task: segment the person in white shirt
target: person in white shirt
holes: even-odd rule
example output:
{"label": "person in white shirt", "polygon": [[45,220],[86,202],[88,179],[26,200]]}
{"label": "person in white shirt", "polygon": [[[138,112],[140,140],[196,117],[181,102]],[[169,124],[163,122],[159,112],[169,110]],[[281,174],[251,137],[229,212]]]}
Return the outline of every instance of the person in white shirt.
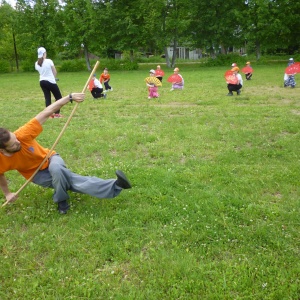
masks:
{"label": "person in white shirt", "polygon": [[[52,104],[51,103],[51,92],[56,100],[56,101],[62,98],[62,96],[59,88],[57,84],[56,85],[56,80],[55,78],[57,74],[57,72],[53,62],[51,59],[47,59],[47,53],[45,47],[41,47],[37,49],[38,55],[38,60],[35,64],[35,69],[39,72],[40,76],[39,80],[40,82],[40,86],[44,94],[46,107],[47,107]],[[57,118],[61,118],[60,110],[59,110],[54,113],[52,117]]]}
{"label": "person in white shirt", "polygon": [[99,80],[96,78],[96,74],[94,74],[92,79],[90,80],[89,85],[89,89],[94,99],[95,99],[103,97],[105,100],[106,96],[106,91],[103,90],[103,87]]}
{"label": "person in white shirt", "polygon": [[233,91],[236,91],[238,96],[239,94],[240,96],[242,85],[243,87],[243,81],[242,77],[239,73],[239,68],[237,67],[233,67],[231,70],[236,77],[237,79],[237,84],[234,84],[228,83],[227,87],[229,92],[227,95],[229,96],[233,96]]}

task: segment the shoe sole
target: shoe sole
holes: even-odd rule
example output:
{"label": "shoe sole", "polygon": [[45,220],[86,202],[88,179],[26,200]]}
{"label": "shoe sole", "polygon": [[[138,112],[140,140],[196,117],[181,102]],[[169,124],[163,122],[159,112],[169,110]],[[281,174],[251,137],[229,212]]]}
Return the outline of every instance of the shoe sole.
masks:
{"label": "shoe sole", "polygon": [[117,170],[116,173],[118,179],[122,185],[123,186],[119,186],[124,189],[128,189],[132,188],[132,187],[129,181],[126,176],[121,170]]}

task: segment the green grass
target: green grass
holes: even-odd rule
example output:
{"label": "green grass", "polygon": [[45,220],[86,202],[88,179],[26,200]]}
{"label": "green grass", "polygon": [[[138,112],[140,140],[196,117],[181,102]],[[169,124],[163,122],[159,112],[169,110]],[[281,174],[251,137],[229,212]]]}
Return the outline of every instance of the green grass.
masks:
{"label": "green grass", "polygon": [[[148,100],[144,79],[155,65],[142,65],[139,71],[111,73],[111,84],[114,88],[105,101],[94,101],[88,91],[84,103],[80,104],[56,148],[65,160],[70,169],[84,175],[93,175],[105,178],[115,178],[114,171],[121,168],[132,182],[134,188],[122,192],[120,196],[111,200],[100,200],[85,195],[71,194],[71,209],[66,216],[59,215],[52,200],[52,191],[30,184],[23,190],[18,201],[1,209],[0,248],[1,252],[0,299],[62,299],[167,299],[285,299],[296,300],[300,299],[299,178],[299,139],[300,119],[299,88],[283,89],[284,63],[271,66],[254,66],[253,80],[245,81],[241,96],[228,97],[223,75],[227,68],[204,68],[199,64],[179,65],[186,84],[184,90],[171,92],[166,77],[173,72],[164,68],[166,73],[159,100]],[[37,73],[0,75],[0,92],[1,124],[11,130],[16,129],[44,108],[43,96],[39,86]],[[44,126],[44,132],[37,138],[44,146],[51,147],[75,105],[69,104],[62,108],[63,119],[51,119]],[[64,95],[82,90],[89,73],[59,73],[59,87]],[[16,171],[7,173],[11,190],[16,192],[25,181]]]}

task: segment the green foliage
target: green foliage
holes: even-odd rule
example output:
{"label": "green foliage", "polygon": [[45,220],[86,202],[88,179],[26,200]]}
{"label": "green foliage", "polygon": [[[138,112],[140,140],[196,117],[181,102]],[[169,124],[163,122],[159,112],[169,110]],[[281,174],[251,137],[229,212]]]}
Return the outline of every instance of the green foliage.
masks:
{"label": "green foliage", "polygon": [[[107,59],[103,58],[105,59],[100,59],[100,64],[102,69],[98,70],[98,72],[102,72],[103,68],[107,68],[110,70],[128,70],[128,71],[132,70],[136,70],[139,68],[139,64],[135,61],[131,62],[129,60],[123,59]],[[95,61],[90,61],[93,62]]]}
{"label": "green foliage", "polygon": [[138,63],[134,61],[132,62],[128,60],[124,60],[120,65],[122,70],[126,70],[128,71],[133,70],[137,70],[139,67]]}
{"label": "green foliage", "polygon": [[35,72],[35,63],[34,61],[26,60],[27,61],[22,61],[21,63],[21,67],[23,71],[28,72]]}
{"label": "green foliage", "polygon": [[66,60],[68,61],[63,61],[60,67],[59,66],[59,71],[64,72],[76,72],[86,70],[85,62],[82,60]]}
{"label": "green foliage", "polygon": [[6,73],[10,72],[10,66],[9,62],[4,60],[0,60],[0,73]]}
{"label": "green foliage", "polygon": [[217,55],[215,58],[208,58],[206,64],[204,65],[209,66],[226,66],[230,67],[233,62],[237,63],[237,65],[243,65],[250,59],[246,56],[241,56],[238,54],[233,53],[231,54],[226,54],[228,55],[222,54]]}

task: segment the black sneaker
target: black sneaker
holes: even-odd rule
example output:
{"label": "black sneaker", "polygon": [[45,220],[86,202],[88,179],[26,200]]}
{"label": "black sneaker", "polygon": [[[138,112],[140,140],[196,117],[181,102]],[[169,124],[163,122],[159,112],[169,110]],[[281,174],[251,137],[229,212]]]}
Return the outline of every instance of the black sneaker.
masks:
{"label": "black sneaker", "polygon": [[125,175],[121,170],[117,170],[116,173],[117,176],[116,185],[122,188],[123,189],[130,189],[132,187],[129,181]]}
{"label": "black sneaker", "polygon": [[240,95],[241,91],[239,90],[237,90],[237,95]]}
{"label": "black sneaker", "polygon": [[68,200],[66,200],[58,202],[58,210],[60,214],[67,214],[67,210],[68,211],[70,207],[67,201]]}
{"label": "black sneaker", "polygon": [[234,93],[230,92],[226,95],[229,96],[233,96],[233,94]]}

